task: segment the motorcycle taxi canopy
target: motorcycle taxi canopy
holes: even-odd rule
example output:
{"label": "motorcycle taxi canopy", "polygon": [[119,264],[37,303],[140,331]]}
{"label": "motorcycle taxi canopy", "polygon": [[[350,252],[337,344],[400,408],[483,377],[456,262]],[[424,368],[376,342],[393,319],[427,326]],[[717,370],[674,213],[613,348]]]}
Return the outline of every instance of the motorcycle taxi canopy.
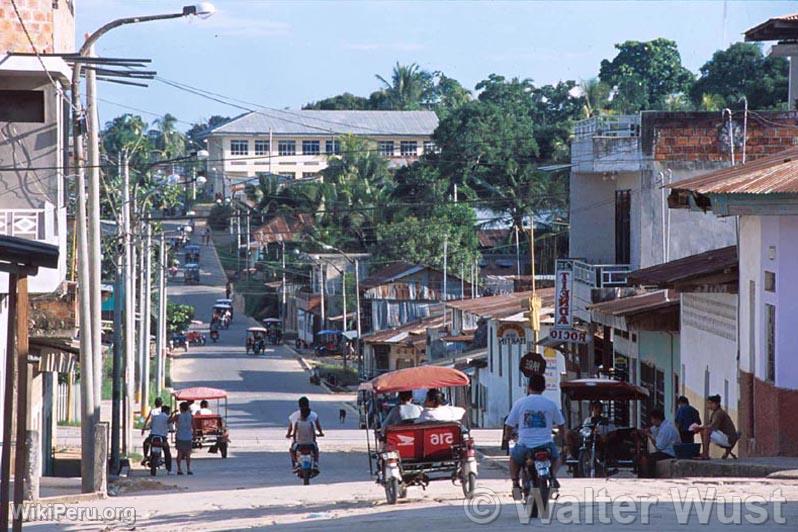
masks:
{"label": "motorcycle taxi canopy", "polygon": [[619,401],[630,400],[644,400],[650,395],[647,389],[630,383],[618,380],[602,378],[589,378],[561,382],[560,386],[562,393],[566,395],[569,399],[578,401],[587,400],[615,400]]}
{"label": "motorcycle taxi canopy", "polygon": [[174,398],[179,401],[191,401],[215,399],[227,399],[227,392],[223,390],[209,387],[192,387],[174,391],[173,394]]}
{"label": "motorcycle taxi canopy", "polygon": [[371,391],[378,394],[412,390],[424,388],[439,388],[468,386],[469,382],[468,375],[456,369],[437,366],[419,366],[394,371],[383,374],[359,386],[359,390]]}

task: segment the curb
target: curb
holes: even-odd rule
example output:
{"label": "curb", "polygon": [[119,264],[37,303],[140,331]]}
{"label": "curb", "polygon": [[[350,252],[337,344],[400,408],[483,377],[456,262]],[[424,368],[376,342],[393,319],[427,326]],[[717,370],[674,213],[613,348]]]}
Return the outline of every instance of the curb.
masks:
{"label": "curb", "polygon": [[[293,353],[298,362],[305,372],[311,372],[311,367],[305,358],[296,351],[293,347],[283,344],[289,351]],[[353,415],[359,415],[359,412],[357,408],[349,402],[345,401],[341,401],[341,404],[348,408]],[[335,395],[338,393],[331,390],[322,380],[320,385],[329,395]]]}
{"label": "curb", "polygon": [[105,499],[109,497],[106,493],[99,491],[95,492],[68,495],[61,495],[46,497],[40,497],[35,500],[29,501],[25,501],[25,504],[64,504],[82,502],[86,502]]}

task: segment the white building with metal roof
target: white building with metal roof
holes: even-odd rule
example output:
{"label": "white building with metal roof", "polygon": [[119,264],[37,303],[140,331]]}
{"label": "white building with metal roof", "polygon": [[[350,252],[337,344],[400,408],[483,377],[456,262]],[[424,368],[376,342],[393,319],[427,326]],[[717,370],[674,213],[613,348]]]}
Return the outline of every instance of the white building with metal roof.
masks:
{"label": "white building with metal roof", "polygon": [[366,138],[374,143],[373,149],[391,161],[391,166],[400,166],[411,162],[433,147],[431,136],[438,124],[438,118],[433,111],[402,111],[278,110],[264,109],[243,114],[212,130],[207,135],[209,156],[208,173],[216,193],[226,197],[242,191],[245,185],[261,175],[273,174],[289,179],[315,179],[327,165],[328,156],[340,154],[340,136],[351,135]]}

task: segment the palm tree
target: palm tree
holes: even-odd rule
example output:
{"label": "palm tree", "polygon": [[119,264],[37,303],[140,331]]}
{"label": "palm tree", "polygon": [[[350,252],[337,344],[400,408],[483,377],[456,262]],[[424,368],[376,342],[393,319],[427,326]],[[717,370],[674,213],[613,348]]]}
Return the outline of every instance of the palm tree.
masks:
{"label": "palm tree", "polygon": [[603,110],[607,108],[609,104],[610,88],[596,77],[588,80],[583,80],[580,84],[583,100],[584,98],[583,113],[584,118],[589,118],[599,115]]}
{"label": "palm tree", "polygon": [[390,82],[381,76],[376,74],[377,79],[384,84],[384,91],[391,109],[400,110],[414,110],[422,107],[429,93],[432,83],[430,74],[422,69],[415,63],[408,65],[402,65],[397,62],[393,69]]}
{"label": "palm tree", "polygon": [[186,144],[186,137],[176,128],[177,118],[169,113],[167,113],[162,118],[156,119],[154,124],[157,128],[158,142],[158,148],[162,151],[165,158],[170,159],[184,155]]}

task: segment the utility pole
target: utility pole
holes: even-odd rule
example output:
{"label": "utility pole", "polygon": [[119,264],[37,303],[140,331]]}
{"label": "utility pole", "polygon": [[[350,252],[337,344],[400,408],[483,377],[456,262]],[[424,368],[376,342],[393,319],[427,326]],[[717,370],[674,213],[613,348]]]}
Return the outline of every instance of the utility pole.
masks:
{"label": "utility pole", "polygon": [[134,253],[135,249],[132,237],[132,218],[133,208],[130,191],[129,163],[126,150],[122,150],[121,155],[122,160],[123,198],[123,207],[122,211],[123,221],[124,265],[124,330],[125,352],[125,381],[126,389],[124,405],[124,447],[126,454],[130,452],[132,444],[132,407],[135,396],[135,362],[136,358],[135,325],[135,300],[136,296],[134,268],[135,264]]}
{"label": "utility pole", "polygon": [[538,348],[537,345],[539,340],[540,322],[539,316],[542,304],[541,298],[536,294],[535,265],[534,232],[534,221],[530,218],[529,238],[532,294],[530,300],[530,322],[532,331],[533,351],[537,352]]}
{"label": "utility pole", "polygon": [[[87,149],[89,166],[88,201],[88,239],[91,318],[93,363],[94,423],[100,422],[100,408],[103,373],[102,350],[101,289],[101,269],[102,257],[100,219],[100,177],[99,122],[97,109],[96,70],[86,68],[86,116],[88,124]],[[93,45],[89,50],[89,56],[95,56]]]}
{"label": "utility pole", "polygon": [[164,267],[166,259],[166,252],[165,234],[162,230],[160,237],[160,243],[158,267],[158,300],[159,304],[158,309],[158,316],[156,337],[155,370],[156,395],[159,395],[164,386],[163,363],[163,349],[165,345],[164,329],[163,317],[165,313],[166,300]]}
{"label": "utility pole", "polygon": [[143,298],[141,305],[143,314],[142,317],[142,327],[144,334],[144,344],[142,366],[142,393],[140,407],[142,416],[146,417],[149,412],[150,380],[150,342],[151,320],[151,298],[152,253],[151,226],[149,222],[144,222],[145,228],[145,242],[143,251],[144,255],[144,276],[142,284],[143,288],[142,292]]}
{"label": "utility pole", "polygon": [[362,365],[361,350],[361,319],[360,296],[359,271],[359,259],[354,259],[355,275],[356,306],[357,317],[356,315],[356,323],[358,343],[358,350],[359,372],[362,374],[363,369]]}
{"label": "utility pole", "polygon": [[320,288],[320,305],[322,324],[322,328],[326,328],[325,298],[325,288],[324,269],[323,264],[320,263],[319,266]]}
{"label": "utility pole", "polygon": [[250,279],[250,249],[251,241],[250,214],[251,214],[249,209],[247,209],[246,216],[246,259],[247,279]]}
{"label": "utility pole", "polygon": [[444,241],[444,246],[443,250],[444,254],[443,259],[443,283],[442,298],[444,302],[443,322],[444,328],[446,325],[446,312],[447,290],[448,248],[448,235],[446,235]]}
{"label": "utility pole", "polygon": [[237,266],[236,270],[239,274],[241,270],[240,260],[241,240],[241,222],[240,215],[241,217],[240,209],[236,208],[236,214],[235,218],[236,222],[236,262]]}
{"label": "utility pole", "polygon": [[[78,281],[79,295],[80,351],[81,436],[81,491],[86,494],[94,491],[93,478],[95,451],[94,425],[96,421],[95,417],[93,375],[93,345],[92,340],[89,263],[89,250],[87,224],[86,185],[84,158],[83,123],[79,115],[73,118],[73,142],[74,166],[77,177],[76,183],[77,207],[77,222],[76,227],[77,235]],[[77,80],[73,72],[71,96],[73,109],[80,109],[79,76]],[[77,62],[74,70],[80,69]]]}
{"label": "utility pole", "polygon": [[137,278],[137,288],[138,296],[137,309],[138,321],[137,328],[138,334],[137,357],[137,401],[139,404],[139,412],[142,412],[141,408],[143,392],[144,368],[143,362],[145,358],[146,347],[145,318],[145,303],[146,297],[144,292],[145,288],[144,276],[146,275],[145,260],[146,253],[145,242],[145,230],[144,223],[139,221],[138,226],[138,240],[137,261],[138,267]]}
{"label": "utility pole", "polygon": [[[118,251],[116,258],[116,272],[114,288],[114,304],[113,315],[114,319],[113,340],[112,392],[111,442],[111,472],[116,473],[120,467],[120,445],[122,396],[123,334],[123,295],[125,282],[124,275],[124,253]],[[124,229],[120,228],[119,234]],[[124,238],[119,238],[123,242]]]}
{"label": "utility pole", "polygon": [[[282,273],[282,281],[281,285],[282,299],[281,310],[280,315],[284,322],[285,322],[286,312],[287,297],[286,276],[286,269],[285,252],[285,241],[281,238],[281,251]],[[283,324],[283,328],[285,328],[285,323]]]}
{"label": "utility pole", "polygon": [[[30,372],[28,360],[29,350],[29,324],[28,317],[29,305],[27,272],[9,276],[9,284],[12,280],[16,282],[16,288],[9,287],[10,291],[15,288],[17,301],[16,316],[17,396],[15,463],[14,472],[14,510],[21,510],[23,500],[25,480],[28,479],[28,464],[29,448],[26,444],[28,428],[28,418],[29,402],[28,397]],[[13,518],[13,532],[21,532],[23,517],[22,512],[16,511]],[[14,353],[10,352],[5,355],[11,357]],[[92,471],[92,481],[94,478],[94,471]],[[10,440],[10,434],[5,436]]]}
{"label": "utility pole", "polygon": [[519,235],[519,231],[517,225],[514,229],[515,237],[516,256],[517,276],[520,282],[521,271],[520,250]]}
{"label": "utility pole", "polygon": [[9,512],[11,465],[11,435],[14,429],[13,420],[14,416],[16,361],[14,354],[16,343],[16,329],[14,321],[17,313],[17,291],[12,289],[17,282],[17,274],[11,273],[8,277],[9,292],[7,298],[7,308],[8,318],[4,383],[3,424],[3,439],[2,454],[0,460],[0,505],[0,530],[7,530],[9,522]]}

